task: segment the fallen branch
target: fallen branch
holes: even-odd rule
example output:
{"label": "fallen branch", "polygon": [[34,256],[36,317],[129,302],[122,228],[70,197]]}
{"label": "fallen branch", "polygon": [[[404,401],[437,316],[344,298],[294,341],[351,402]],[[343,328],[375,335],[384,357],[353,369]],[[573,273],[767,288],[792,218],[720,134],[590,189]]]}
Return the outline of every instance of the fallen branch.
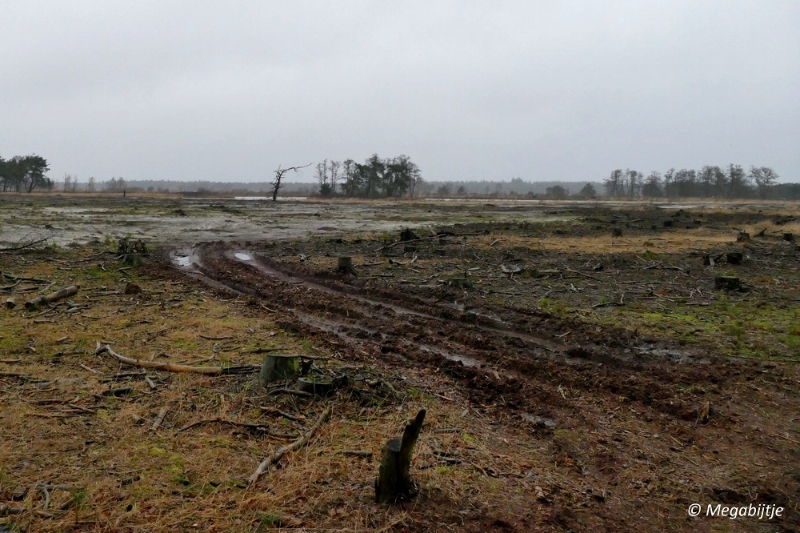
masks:
{"label": "fallen branch", "polygon": [[261,367],[257,365],[247,365],[231,367],[189,366],[177,364],[156,362],[147,360],[136,359],[123,356],[114,352],[109,345],[101,346],[98,340],[95,356],[106,352],[119,361],[126,364],[143,368],[151,368],[161,370],[174,372],[193,373],[208,375],[224,375],[258,373]]}
{"label": "fallen branch", "polygon": [[4,505],[0,505],[0,516],[14,515],[18,514],[22,514],[28,510],[24,507],[13,507],[8,505],[2,504]]}
{"label": "fallen branch", "polygon": [[293,415],[277,409],[270,407],[266,407],[262,406],[260,408],[263,413],[271,414],[280,416],[292,421],[304,421],[307,417],[300,415]]}
{"label": "fallen branch", "polygon": [[163,406],[159,412],[151,428],[151,431],[155,431],[159,428],[166,416],[170,408],[169,406]]}
{"label": "fallen branch", "polygon": [[287,394],[299,396],[304,397],[312,397],[313,395],[307,392],[293,389],[279,388],[281,389],[274,389],[268,392],[268,395],[279,394]]}
{"label": "fallen branch", "polygon": [[275,451],[262,461],[256,470],[249,479],[249,484],[252,485],[256,483],[270,465],[276,463],[287,453],[297,450],[305,445],[326,420],[330,415],[332,408],[328,407],[320,416],[311,428],[297,440],[286,446],[282,447]]}
{"label": "fallen branch", "polygon": [[205,419],[190,423],[185,425],[178,430],[179,433],[193,428],[211,423],[219,423],[225,425],[229,425],[237,427],[241,427],[262,432],[271,436],[286,438],[297,438],[297,434],[278,433],[270,430],[268,425],[263,424],[239,422],[227,419],[219,418],[214,418],[210,419]]}
{"label": "fallen branch", "polygon": [[48,295],[35,298],[25,303],[25,308],[29,310],[35,310],[41,305],[46,303],[48,304],[61,299],[74,295],[78,292],[78,287],[73,285],[74,286],[68,286]]}
{"label": "fallen branch", "polygon": [[34,241],[21,245],[13,247],[5,248],[0,249],[0,252],[18,251],[24,249],[35,246],[35,245],[48,240],[48,238],[46,237],[41,239]]}

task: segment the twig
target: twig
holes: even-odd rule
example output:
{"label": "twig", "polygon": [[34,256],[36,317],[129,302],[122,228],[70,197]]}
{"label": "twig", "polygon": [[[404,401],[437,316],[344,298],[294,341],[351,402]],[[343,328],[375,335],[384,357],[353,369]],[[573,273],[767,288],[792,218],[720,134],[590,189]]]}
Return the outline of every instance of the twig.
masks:
{"label": "twig", "polygon": [[260,431],[272,436],[286,438],[297,438],[298,434],[288,434],[275,432],[271,431],[267,425],[261,424],[238,422],[232,420],[220,418],[213,418],[211,419],[205,419],[190,423],[180,428],[177,432],[182,432],[192,428],[211,423],[217,423],[239,427],[243,427],[248,429]]}
{"label": "twig", "polygon": [[310,439],[319,428],[327,419],[330,415],[332,407],[328,407],[320,416],[315,423],[302,437],[288,445],[280,448],[275,451],[262,461],[256,470],[249,479],[249,484],[252,485],[256,483],[270,465],[279,461],[285,454],[296,450],[307,444]]}
{"label": "twig", "polygon": [[98,374],[102,375],[104,373],[103,372],[96,370],[85,365],[81,363],[79,363],[79,366],[88,371]]}
{"label": "twig", "polygon": [[289,420],[296,421],[302,421],[307,418],[302,415],[298,416],[290,414],[280,410],[270,407],[264,407],[260,407],[262,412],[281,416]]}
{"label": "twig", "polygon": [[151,428],[151,431],[156,431],[163,421],[170,408],[169,406],[162,407]]}
{"label": "twig", "polygon": [[374,452],[369,451],[361,450],[342,450],[340,453],[347,456],[368,457],[372,457]]}
{"label": "twig", "polygon": [[606,280],[593,276],[587,274],[570,268],[565,268],[567,271],[578,274],[587,278],[592,279],[598,281],[605,282]]}
{"label": "twig", "polygon": [[279,389],[274,389],[269,391],[268,395],[279,394],[289,394],[304,397],[310,397],[314,396],[310,393],[298,390],[292,389],[281,388]]}

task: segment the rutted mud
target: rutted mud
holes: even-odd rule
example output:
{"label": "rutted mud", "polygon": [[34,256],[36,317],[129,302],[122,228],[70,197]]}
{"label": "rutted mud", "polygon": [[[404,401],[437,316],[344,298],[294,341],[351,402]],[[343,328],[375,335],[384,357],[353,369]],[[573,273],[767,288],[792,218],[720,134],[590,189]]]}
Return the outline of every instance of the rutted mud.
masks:
{"label": "rutted mud", "polygon": [[[646,407],[686,421],[696,415],[696,407],[675,395],[674,384],[681,381],[722,381],[730,371],[692,363],[691,354],[680,353],[686,365],[678,368],[672,360],[679,353],[672,347],[663,347],[623,332],[610,330],[583,337],[583,342],[565,345],[554,335],[549,338],[532,335],[532,330],[551,331],[580,327],[552,316],[505,308],[495,321],[496,309],[468,313],[459,311],[446,302],[425,302],[405,295],[366,290],[335,274],[320,276],[279,265],[271,259],[234,245],[218,242],[198,245],[191,254],[199,272],[196,277],[211,285],[222,286],[250,297],[252,302],[283,315],[278,323],[284,329],[320,339],[334,349],[355,358],[378,357],[401,364],[415,363],[434,367],[461,381],[468,395],[480,403],[500,401],[506,406],[537,412],[538,399],[545,390],[566,386],[589,391],[625,396]],[[648,352],[667,355],[646,360],[639,354]],[[557,393],[546,393],[558,404]]]}

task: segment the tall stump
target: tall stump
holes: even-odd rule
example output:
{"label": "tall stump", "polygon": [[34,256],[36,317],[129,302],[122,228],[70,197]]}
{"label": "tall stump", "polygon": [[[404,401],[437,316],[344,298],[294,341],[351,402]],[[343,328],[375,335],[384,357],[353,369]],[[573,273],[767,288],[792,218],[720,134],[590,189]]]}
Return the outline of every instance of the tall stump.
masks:
{"label": "tall stump", "polygon": [[424,421],[426,412],[423,408],[417,415],[405,428],[402,438],[389,440],[383,450],[381,465],[379,471],[379,478],[375,481],[376,503],[393,503],[403,499],[413,498],[418,492],[409,475],[413,450]]}

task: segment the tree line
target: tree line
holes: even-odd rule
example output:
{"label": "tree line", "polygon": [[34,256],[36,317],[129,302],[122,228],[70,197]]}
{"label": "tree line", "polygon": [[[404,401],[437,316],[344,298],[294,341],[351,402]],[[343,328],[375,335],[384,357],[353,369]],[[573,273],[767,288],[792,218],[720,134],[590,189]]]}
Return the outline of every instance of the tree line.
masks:
{"label": "tree line", "polygon": [[406,155],[383,159],[375,153],[362,164],[349,159],[343,161],[325,160],[316,165],[315,176],[319,186],[319,193],[326,197],[337,195],[368,198],[414,196],[416,189],[423,181],[419,167]]}
{"label": "tree line", "polygon": [[629,169],[624,170],[619,169],[612,171],[609,177],[603,182],[607,195],[613,197],[646,197],[650,198],[667,197],[696,197],[741,198],[783,196],[783,188],[776,187],[776,182],[779,176],[771,167],[752,167],[748,173],[740,165],[730,164],[724,169],[718,166],[704,166],[700,170],[686,169],[677,170],[672,168],[663,174],[653,170],[646,178],[642,172]]}
{"label": "tree line", "polygon": [[15,156],[7,160],[0,156],[0,186],[3,192],[11,191],[18,192],[32,192],[35,188],[52,190],[55,184],[52,180],[45,175],[50,170],[46,158],[33,154],[25,156]]}

